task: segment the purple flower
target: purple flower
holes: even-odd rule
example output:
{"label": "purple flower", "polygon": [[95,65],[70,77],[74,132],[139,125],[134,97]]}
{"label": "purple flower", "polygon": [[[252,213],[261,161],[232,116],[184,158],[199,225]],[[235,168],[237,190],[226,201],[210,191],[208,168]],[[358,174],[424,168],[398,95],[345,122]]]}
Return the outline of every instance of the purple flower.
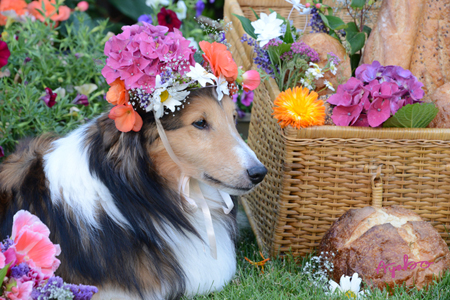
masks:
{"label": "purple flower", "polygon": [[327,100],[330,104],[342,106],[353,106],[360,103],[363,93],[363,88],[362,82],[352,76],[345,84],[338,86],[337,93],[333,95]]}
{"label": "purple flower", "polygon": [[53,93],[53,91],[49,88],[48,87],[44,89],[46,93],[42,98],[41,96],[40,100],[43,100],[47,106],[51,108],[52,107],[56,104],[56,101],[57,93]]}
{"label": "purple flower", "polygon": [[310,59],[309,60],[313,62],[318,62],[319,60],[319,56],[317,52],[305,43],[303,41],[299,41],[292,44],[291,47],[292,52],[296,54],[300,54],[306,60]]}
{"label": "purple flower", "polygon": [[202,13],[205,7],[205,2],[204,4],[203,0],[198,0],[195,6],[196,10],[196,17],[199,17]]}
{"label": "purple flower", "polygon": [[244,118],[246,114],[245,112],[239,109],[237,109],[238,117],[239,118]]}
{"label": "purple flower", "polygon": [[94,294],[98,292],[97,288],[93,286],[80,285],[70,284],[64,283],[61,277],[55,276],[56,277],[51,277],[45,285],[34,289],[31,295],[32,299],[36,300],[39,299],[48,299],[52,293],[57,294],[63,294],[70,297],[70,299],[79,300],[90,300]]}
{"label": "purple flower", "polygon": [[[4,151],[1,145],[0,148],[0,158],[3,157],[4,157]],[[2,249],[3,251],[3,246]]]}
{"label": "purple flower", "polygon": [[254,51],[257,54],[254,58],[254,63],[259,67],[257,68],[261,68],[269,75],[273,75],[274,71],[272,67],[272,62],[271,64],[270,58],[268,54],[264,49],[260,47],[258,43],[253,39],[244,34],[241,40],[242,43],[247,42],[248,45],[253,47]]}
{"label": "purple flower", "polygon": [[138,22],[144,23],[145,22],[151,24],[152,24],[152,16],[150,15],[144,14],[140,16],[139,15]]}
{"label": "purple flower", "polygon": [[244,91],[241,97],[241,103],[246,106],[250,106],[254,98],[254,94],[253,91],[247,91],[249,92]]}
{"label": "purple flower", "polygon": [[27,275],[30,270],[29,265],[28,267],[27,263],[24,262],[20,264],[11,268],[11,276],[16,279],[18,279],[25,275]]}
{"label": "purple flower", "polygon": [[332,61],[336,67],[337,66],[339,65],[341,61],[337,55],[332,52],[328,52],[330,53],[326,53],[330,56],[331,63]]}
{"label": "purple flower", "polygon": [[237,93],[233,94],[232,98],[233,102],[237,103],[237,102],[239,95],[240,94]]}
{"label": "purple flower", "polygon": [[64,288],[69,288],[72,293],[74,296],[73,300],[88,300],[92,298],[93,294],[97,293],[99,291],[98,290],[95,286],[81,285],[69,284],[65,284]]}
{"label": "purple flower", "polygon": [[311,34],[312,33],[317,32],[321,32],[328,33],[328,31],[323,21],[318,12],[318,9],[315,7],[313,7],[311,11],[311,20],[309,24],[312,28]]}
{"label": "purple flower", "polygon": [[31,61],[32,59],[30,57],[26,57],[24,61],[24,65],[25,64]]}
{"label": "purple flower", "polygon": [[81,104],[85,106],[88,106],[89,104],[88,97],[85,95],[81,94],[77,94],[77,96],[75,98],[72,102],[72,104]]}
{"label": "purple flower", "polygon": [[384,69],[378,61],[374,61],[371,65],[367,64],[364,64],[358,67],[355,72],[355,77],[360,80],[366,83],[367,83],[377,78],[378,74],[378,72],[385,70]]}

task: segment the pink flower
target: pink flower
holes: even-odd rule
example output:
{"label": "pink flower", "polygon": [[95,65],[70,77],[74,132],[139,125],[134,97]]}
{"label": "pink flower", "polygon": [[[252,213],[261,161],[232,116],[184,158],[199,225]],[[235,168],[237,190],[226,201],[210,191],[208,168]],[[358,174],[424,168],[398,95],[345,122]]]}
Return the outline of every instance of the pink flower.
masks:
{"label": "pink flower", "polygon": [[391,110],[390,103],[389,99],[384,99],[380,97],[373,101],[367,113],[368,122],[371,127],[377,127],[379,126],[389,118],[391,114]]}
{"label": "pink flower", "polygon": [[261,80],[259,72],[255,70],[249,70],[242,75],[243,79],[243,88],[246,92],[255,90],[259,85]]}
{"label": "pink flower", "polygon": [[5,264],[6,258],[4,254],[0,252],[0,269],[1,269],[5,267]]}
{"label": "pink flower", "polygon": [[88,2],[84,1],[82,1],[78,3],[77,6],[78,9],[83,12],[87,10],[88,10],[89,6]]}
{"label": "pink flower", "polygon": [[46,225],[40,221],[41,220],[27,211],[19,210],[14,217],[11,239],[13,240],[15,245],[10,248],[15,249],[15,251],[17,258],[17,263],[26,262],[30,265],[31,268],[39,268],[46,275],[51,277],[61,262],[55,257],[61,253],[60,245],[55,245],[49,240],[50,231]]}
{"label": "pink flower", "polygon": [[370,126],[368,122],[367,114],[361,114],[357,119],[353,126],[364,127],[368,127]]}
{"label": "pink flower", "polygon": [[358,119],[364,107],[360,104],[355,104],[357,105],[349,106],[337,106],[333,109],[333,113],[331,117],[334,123],[338,126],[346,126],[353,125]]}
{"label": "pink flower", "polygon": [[33,282],[17,282],[17,286],[15,286],[11,288],[11,292],[7,292],[5,293],[7,298],[11,300],[27,300],[31,299],[31,294],[33,286]]}

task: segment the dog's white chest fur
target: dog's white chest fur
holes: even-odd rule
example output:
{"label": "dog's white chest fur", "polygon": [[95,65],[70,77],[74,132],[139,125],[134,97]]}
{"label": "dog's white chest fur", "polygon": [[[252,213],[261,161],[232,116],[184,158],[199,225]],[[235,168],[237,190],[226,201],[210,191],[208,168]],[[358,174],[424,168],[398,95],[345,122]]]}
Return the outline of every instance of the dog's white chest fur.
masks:
{"label": "dog's white chest fur", "polygon": [[211,256],[210,250],[205,242],[208,240],[204,219],[202,211],[198,209],[191,220],[192,224],[201,236],[203,241],[191,234],[184,236],[177,232],[173,233],[176,238],[171,244],[174,252],[186,275],[187,280],[186,295],[191,296],[197,294],[205,294],[209,292],[220,290],[230,281],[236,270],[235,246],[230,236],[230,229],[220,216],[224,214],[221,207],[223,204],[222,199],[217,190],[205,184],[199,182],[202,191],[206,199],[212,199],[208,201],[211,212],[217,248],[217,260]]}

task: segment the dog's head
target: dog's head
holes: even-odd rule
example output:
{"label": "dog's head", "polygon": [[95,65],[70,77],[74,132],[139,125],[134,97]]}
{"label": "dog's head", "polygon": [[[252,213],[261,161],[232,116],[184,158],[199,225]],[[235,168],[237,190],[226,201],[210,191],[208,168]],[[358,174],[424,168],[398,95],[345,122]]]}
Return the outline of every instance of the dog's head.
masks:
{"label": "dog's head", "polygon": [[[172,149],[181,162],[184,172],[189,176],[197,179],[226,192],[232,195],[240,195],[249,191],[264,179],[267,170],[243,140],[237,131],[236,126],[237,114],[235,104],[227,95],[219,102],[214,88],[205,88],[192,91],[183,108],[173,114],[165,115],[161,120]],[[158,170],[162,175],[172,181],[178,180],[180,175],[180,169],[172,160],[165,150],[159,138],[151,149],[151,155]]]}

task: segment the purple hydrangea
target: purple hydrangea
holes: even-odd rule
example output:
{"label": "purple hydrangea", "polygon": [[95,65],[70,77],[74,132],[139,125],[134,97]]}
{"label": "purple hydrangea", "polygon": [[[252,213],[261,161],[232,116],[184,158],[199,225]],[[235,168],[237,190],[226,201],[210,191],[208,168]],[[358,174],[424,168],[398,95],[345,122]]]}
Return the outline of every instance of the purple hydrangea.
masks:
{"label": "purple hydrangea", "polygon": [[152,24],[152,16],[150,15],[144,14],[140,16],[139,15],[138,22],[144,23],[142,22],[145,22],[151,24]]}
{"label": "purple hydrangea", "polygon": [[319,56],[317,52],[305,43],[302,41],[298,41],[300,42],[296,42],[291,45],[291,51],[296,54],[300,54],[305,60],[309,60],[312,62],[318,62],[319,60]]}
{"label": "purple hydrangea", "polygon": [[20,264],[11,268],[11,276],[16,279],[18,279],[25,275],[27,275],[30,270],[30,269],[27,263],[24,262]]}
{"label": "purple hydrangea", "polygon": [[339,126],[365,126],[376,127],[380,126],[393,115],[402,107],[408,104],[420,103],[424,95],[423,84],[408,70],[403,69],[399,66],[382,66],[377,60],[370,64],[364,64],[358,67],[355,72],[356,77],[351,77],[345,84],[338,86],[336,94],[332,95],[327,101],[331,104],[336,106],[333,110],[332,118],[334,123]]}

